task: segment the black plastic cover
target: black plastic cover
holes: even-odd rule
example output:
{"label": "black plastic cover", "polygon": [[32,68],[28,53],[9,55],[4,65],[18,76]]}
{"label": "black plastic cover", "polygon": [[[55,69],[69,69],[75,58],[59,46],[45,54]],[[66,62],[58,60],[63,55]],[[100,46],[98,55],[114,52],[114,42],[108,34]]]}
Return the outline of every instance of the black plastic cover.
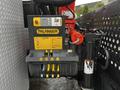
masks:
{"label": "black plastic cover", "polygon": [[76,0],[32,0],[35,2],[40,4],[49,5],[62,6],[67,5],[73,2],[74,1]]}

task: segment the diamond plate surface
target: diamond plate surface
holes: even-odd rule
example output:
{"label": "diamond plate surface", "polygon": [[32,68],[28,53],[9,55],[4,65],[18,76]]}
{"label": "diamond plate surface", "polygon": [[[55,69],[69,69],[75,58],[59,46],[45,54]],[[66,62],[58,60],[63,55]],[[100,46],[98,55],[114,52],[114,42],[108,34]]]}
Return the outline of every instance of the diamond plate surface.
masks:
{"label": "diamond plate surface", "polygon": [[23,16],[22,0],[0,0],[0,90],[27,90],[28,88],[28,83],[27,70],[25,62],[26,50],[27,43],[26,40],[27,39],[26,30],[24,29]]}

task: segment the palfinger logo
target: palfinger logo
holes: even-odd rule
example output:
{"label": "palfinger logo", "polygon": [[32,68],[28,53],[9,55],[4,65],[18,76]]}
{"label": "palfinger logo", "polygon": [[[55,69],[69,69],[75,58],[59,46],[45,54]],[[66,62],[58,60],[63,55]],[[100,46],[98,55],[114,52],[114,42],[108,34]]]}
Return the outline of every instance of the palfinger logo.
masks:
{"label": "palfinger logo", "polygon": [[37,29],[37,34],[43,34],[41,35],[46,34],[59,34],[59,29]]}

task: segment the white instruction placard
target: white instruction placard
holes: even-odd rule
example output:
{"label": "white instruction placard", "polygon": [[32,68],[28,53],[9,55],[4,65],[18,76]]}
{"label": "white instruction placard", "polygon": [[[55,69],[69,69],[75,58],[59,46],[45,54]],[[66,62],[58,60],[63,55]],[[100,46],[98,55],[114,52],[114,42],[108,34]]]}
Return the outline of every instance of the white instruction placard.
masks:
{"label": "white instruction placard", "polygon": [[60,17],[53,17],[52,20],[52,26],[62,26],[62,18]]}

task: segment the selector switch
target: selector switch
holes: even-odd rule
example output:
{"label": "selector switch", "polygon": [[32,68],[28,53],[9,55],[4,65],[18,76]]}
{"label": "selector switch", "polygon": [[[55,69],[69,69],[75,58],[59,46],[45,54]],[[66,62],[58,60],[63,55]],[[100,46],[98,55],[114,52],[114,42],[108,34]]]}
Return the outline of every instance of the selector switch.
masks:
{"label": "selector switch", "polygon": [[53,56],[53,51],[51,49],[49,55],[52,56]]}
{"label": "selector switch", "polygon": [[47,49],[44,53],[44,56],[48,56],[49,52],[48,54],[48,50]]}

